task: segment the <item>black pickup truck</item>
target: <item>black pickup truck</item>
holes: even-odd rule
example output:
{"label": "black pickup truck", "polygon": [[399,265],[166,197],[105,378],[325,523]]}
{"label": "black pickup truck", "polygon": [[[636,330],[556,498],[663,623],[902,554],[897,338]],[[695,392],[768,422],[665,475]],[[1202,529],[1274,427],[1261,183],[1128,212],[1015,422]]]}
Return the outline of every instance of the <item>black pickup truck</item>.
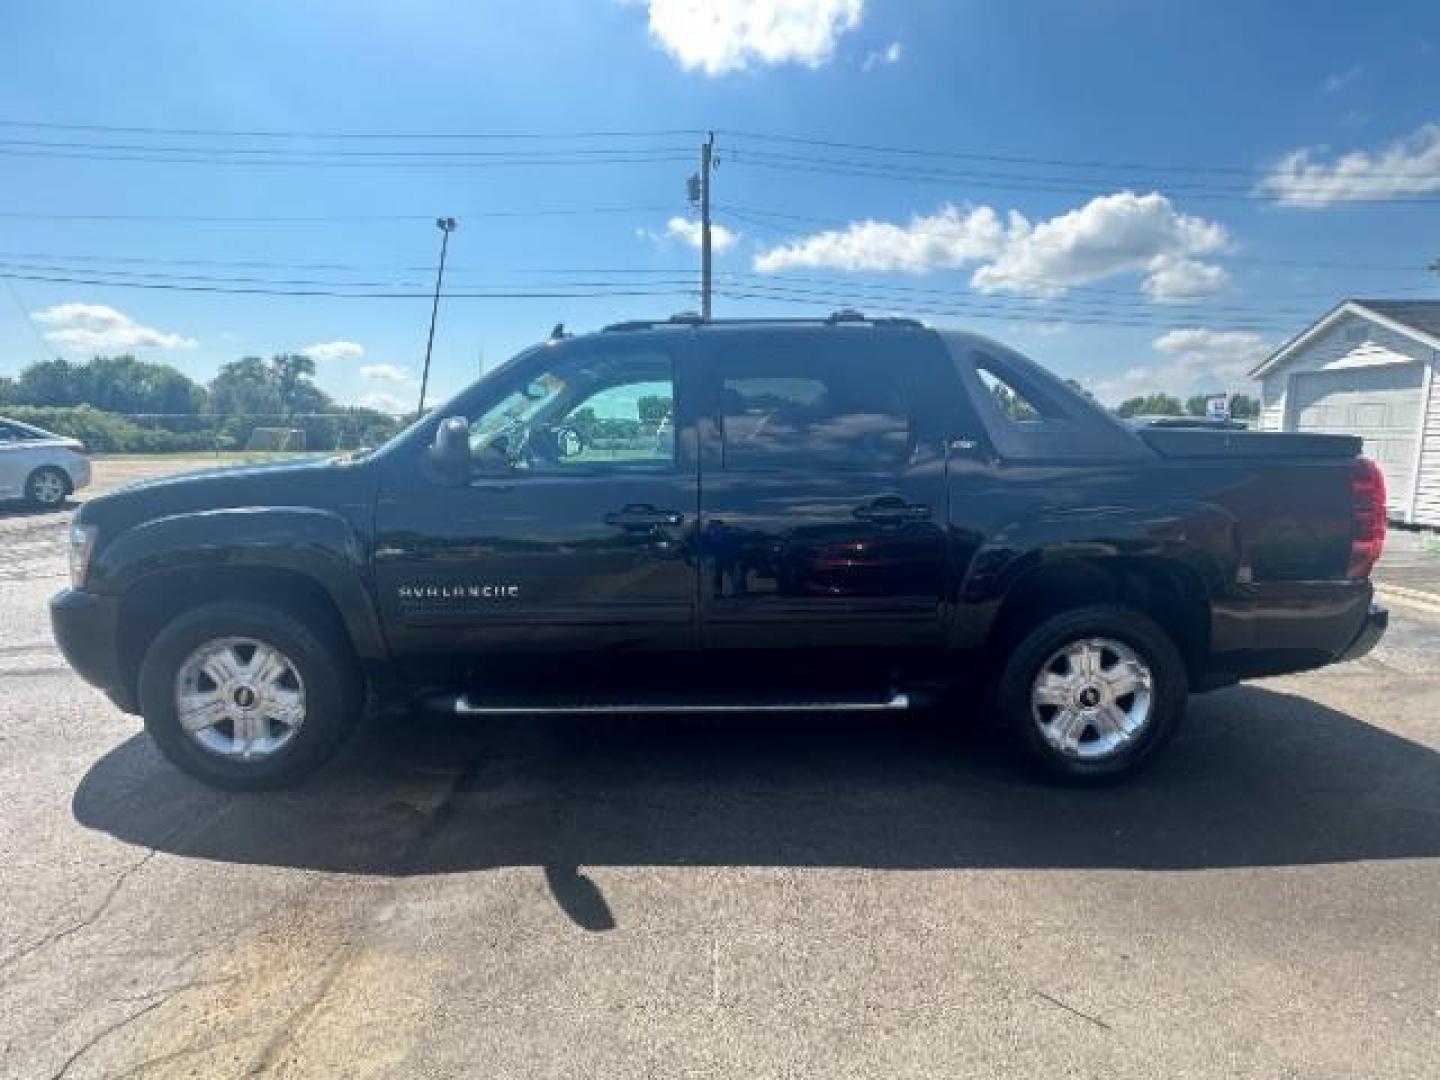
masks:
{"label": "black pickup truck", "polygon": [[372,692],[381,699],[468,716],[665,712],[897,712],[924,707],[999,718],[1040,768],[1065,781],[1101,781],[1133,773],[1175,733],[1189,694],[1247,678],[1309,669],[1366,653],[1387,626],[1368,577],[1385,537],[1384,480],[1353,437],[1128,427],[1029,359],[983,337],[846,312],[823,320],[632,322],[531,347],[375,451],[334,459],[220,470],[145,482],[83,504],[71,527],[72,586],[51,601],[54,633],[73,667],[144,724],[175,765],[216,785],[252,789],[289,782],[331,755]]}

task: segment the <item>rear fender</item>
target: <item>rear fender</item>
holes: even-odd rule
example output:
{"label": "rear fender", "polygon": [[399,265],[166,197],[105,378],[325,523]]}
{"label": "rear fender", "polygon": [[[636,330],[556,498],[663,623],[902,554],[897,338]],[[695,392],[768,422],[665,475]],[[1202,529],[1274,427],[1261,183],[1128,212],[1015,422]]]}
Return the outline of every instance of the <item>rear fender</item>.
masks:
{"label": "rear fender", "polygon": [[1211,503],[1174,503],[1144,508],[1087,507],[1055,511],[1005,525],[978,549],[959,589],[957,618],[952,621],[950,647],[960,650],[980,648],[987,643],[1006,598],[1032,574],[1057,566],[1156,563],[1182,567],[1199,579],[1210,596],[1223,595],[1238,573],[1240,562],[1238,533],[1234,517]]}

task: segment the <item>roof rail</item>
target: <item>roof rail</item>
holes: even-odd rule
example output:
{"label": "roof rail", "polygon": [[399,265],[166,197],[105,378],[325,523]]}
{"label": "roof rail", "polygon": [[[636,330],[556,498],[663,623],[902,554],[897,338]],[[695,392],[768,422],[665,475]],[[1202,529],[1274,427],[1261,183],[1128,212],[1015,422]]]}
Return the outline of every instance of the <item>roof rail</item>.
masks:
{"label": "roof rail", "polygon": [[648,319],[624,321],[605,326],[601,332],[624,332],[651,329],[656,327],[680,325],[702,326],[707,325],[782,325],[790,324],[819,325],[863,324],[897,326],[911,328],[923,328],[925,323],[912,318],[896,316],[869,317],[852,308],[844,308],[823,317],[744,317],[706,320],[692,312],[679,313],[666,319]]}

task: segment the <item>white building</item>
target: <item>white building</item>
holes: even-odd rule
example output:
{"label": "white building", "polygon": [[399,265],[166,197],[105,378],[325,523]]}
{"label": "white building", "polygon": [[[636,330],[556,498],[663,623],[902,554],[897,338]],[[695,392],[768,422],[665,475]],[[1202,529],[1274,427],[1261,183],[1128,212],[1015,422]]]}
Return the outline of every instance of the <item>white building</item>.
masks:
{"label": "white building", "polygon": [[1272,354],[1250,374],[1262,382],[1259,427],[1267,430],[1355,434],[1364,438],[1365,454],[1380,464],[1387,480],[1389,516],[1400,521],[1440,526],[1440,346],[1440,301],[1348,300],[1339,305]]}

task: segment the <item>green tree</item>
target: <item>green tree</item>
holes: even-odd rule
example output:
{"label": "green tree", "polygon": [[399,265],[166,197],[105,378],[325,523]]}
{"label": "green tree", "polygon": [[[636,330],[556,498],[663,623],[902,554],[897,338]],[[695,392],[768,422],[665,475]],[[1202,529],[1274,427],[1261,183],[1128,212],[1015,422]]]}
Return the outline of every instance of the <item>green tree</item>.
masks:
{"label": "green tree", "polygon": [[1144,415],[1184,416],[1182,403],[1177,397],[1161,392],[1126,399],[1116,409],[1117,416],[1126,417]]}
{"label": "green tree", "polygon": [[311,381],[316,370],[313,360],[302,354],[280,354],[267,361],[253,356],[225,363],[209,385],[209,411],[216,414],[243,415],[291,416],[331,411],[334,406],[333,400]]}
{"label": "green tree", "polygon": [[1004,384],[997,381],[991,384],[991,391],[1001,408],[1010,419],[1018,421],[1032,421],[1038,419],[1038,413],[1030,403],[1021,397]]}
{"label": "green tree", "polygon": [[638,416],[642,423],[657,425],[670,415],[672,410],[672,398],[661,395],[641,396],[637,403]]}
{"label": "green tree", "polygon": [[297,414],[327,411],[333,404],[327,395],[312,382],[316,369],[313,359],[303,354],[281,354],[271,358],[269,366],[282,410],[287,416]]}
{"label": "green tree", "polygon": [[16,396],[18,405],[71,407],[84,403],[84,394],[80,366],[64,359],[56,359],[33,364],[23,370],[16,382]]}
{"label": "green tree", "polygon": [[225,363],[209,384],[208,411],[218,415],[279,415],[282,410],[280,396],[269,366],[262,358],[250,356]]}
{"label": "green tree", "polygon": [[1236,394],[1231,398],[1230,407],[1231,416],[1238,420],[1250,420],[1258,416],[1259,412],[1258,402],[1253,397],[1242,394]]}
{"label": "green tree", "polygon": [[141,361],[130,355],[112,357],[96,356],[83,365],[59,359],[33,364],[22,372],[15,384],[15,399],[18,404],[40,407],[69,407],[85,405],[113,413],[156,413],[194,415],[200,411],[204,400],[204,390],[178,370],[168,365]]}
{"label": "green tree", "polygon": [[598,419],[593,406],[586,405],[570,415],[567,420],[568,424],[576,430],[586,440],[593,438],[598,423]]}
{"label": "green tree", "polygon": [[0,376],[0,407],[18,404],[16,385],[14,380],[8,377]]}

